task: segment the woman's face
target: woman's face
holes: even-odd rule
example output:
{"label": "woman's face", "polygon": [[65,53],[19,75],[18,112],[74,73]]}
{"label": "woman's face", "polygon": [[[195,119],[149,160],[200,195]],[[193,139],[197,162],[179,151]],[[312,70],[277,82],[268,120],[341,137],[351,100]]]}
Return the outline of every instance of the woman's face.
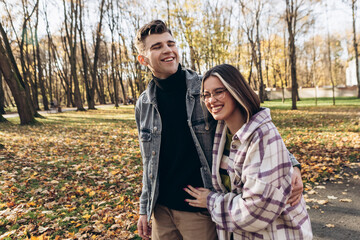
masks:
{"label": "woman's face", "polygon": [[235,100],[227,90],[217,76],[211,76],[204,80],[204,91],[203,93],[205,97],[204,100],[206,106],[208,110],[212,115],[215,120],[222,120],[226,121],[229,120],[237,109],[237,105]]}

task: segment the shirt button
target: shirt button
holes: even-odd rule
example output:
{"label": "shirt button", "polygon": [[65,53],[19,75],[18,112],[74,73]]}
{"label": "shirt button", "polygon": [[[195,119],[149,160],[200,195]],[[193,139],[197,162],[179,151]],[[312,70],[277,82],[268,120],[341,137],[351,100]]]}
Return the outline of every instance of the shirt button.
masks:
{"label": "shirt button", "polygon": [[238,136],[236,134],[234,137],[235,140],[238,140]]}
{"label": "shirt button", "polygon": [[155,125],[154,129],[155,133],[157,131],[157,127]]}
{"label": "shirt button", "polygon": [[205,126],[205,130],[209,131],[207,130],[209,130],[209,126]]}
{"label": "shirt button", "polygon": [[152,151],[152,155],[155,156],[156,152],[154,151]]}

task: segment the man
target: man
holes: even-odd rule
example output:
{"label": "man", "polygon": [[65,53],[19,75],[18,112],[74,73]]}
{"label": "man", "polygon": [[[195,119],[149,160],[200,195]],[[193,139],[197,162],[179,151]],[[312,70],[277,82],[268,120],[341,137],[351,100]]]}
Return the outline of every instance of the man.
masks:
{"label": "man", "polygon": [[[200,92],[201,78],[194,71],[183,69],[179,63],[179,53],[174,39],[171,32],[162,20],[153,20],[138,30],[135,42],[139,54],[138,61],[151,70],[153,77],[146,90],[140,96],[136,104],[135,113],[143,164],[143,186],[140,201],[140,215],[138,223],[138,233],[144,239],[170,239],[182,239],[186,240],[195,239],[217,239],[215,225],[212,221],[207,209],[191,207],[185,201],[189,196],[183,189],[189,185],[196,187],[203,187],[212,189],[211,177],[212,151],[216,122],[200,105]],[[293,194],[289,201],[295,204],[301,199],[302,185],[300,171],[296,170],[293,179]],[[152,215],[152,227],[148,224]],[[293,164],[299,164],[294,158]]]}

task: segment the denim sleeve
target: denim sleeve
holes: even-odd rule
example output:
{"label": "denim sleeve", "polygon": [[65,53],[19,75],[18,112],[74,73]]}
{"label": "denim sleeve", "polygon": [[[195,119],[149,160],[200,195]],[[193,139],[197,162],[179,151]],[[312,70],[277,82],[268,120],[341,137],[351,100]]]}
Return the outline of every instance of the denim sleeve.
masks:
{"label": "denim sleeve", "polygon": [[[140,198],[140,207],[139,214],[142,215],[146,215],[147,213],[148,198],[148,194],[147,190],[148,188],[146,184],[147,182],[145,171],[143,171],[142,184],[142,192]],[[139,140],[139,144],[143,144],[142,143],[140,140],[140,111],[137,103],[135,110],[135,118],[138,131]],[[144,166],[143,167],[144,169]]]}
{"label": "denim sleeve", "polygon": [[294,167],[298,167],[301,171],[301,165],[296,159],[292,153],[290,153],[287,149],[289,157],[291,162],[293,166]]}

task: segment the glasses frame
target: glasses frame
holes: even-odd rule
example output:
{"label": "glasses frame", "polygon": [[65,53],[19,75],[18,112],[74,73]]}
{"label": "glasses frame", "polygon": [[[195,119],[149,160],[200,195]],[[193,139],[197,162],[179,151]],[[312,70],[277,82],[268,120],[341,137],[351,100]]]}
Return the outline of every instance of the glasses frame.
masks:
{"label": "glasses frame", "polygon": [[218,88],[211,92],[207,92],[206,94],[202,93],[200,94],[200,98],[202,102],[206,103],[210,101],[210,98],[213,98],[217,100],[217,101],[221,101],[225,96],[225,94],[228,90],[226,88]]}

